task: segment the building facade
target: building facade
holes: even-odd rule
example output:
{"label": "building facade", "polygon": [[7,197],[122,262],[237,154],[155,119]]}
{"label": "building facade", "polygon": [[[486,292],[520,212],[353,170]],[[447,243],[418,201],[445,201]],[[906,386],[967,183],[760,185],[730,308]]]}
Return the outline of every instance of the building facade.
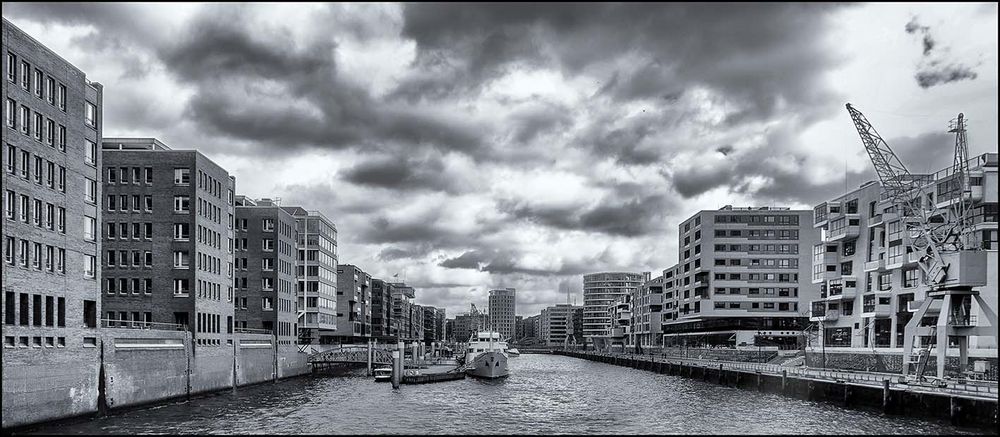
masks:
{"label": "building facade", "polygon": [[634,291],[631,298],[632,308],[631,314],[632,318],[630,335],[626,342],[627,346],[637,346],[641,348],[658,346],[662,345],[662,327],[665,302],[664,285],[664,279],[662,275],[644,283]]}
{"label": "building facade", "polygon": [[499,333],[503,339],[510,341],[514,338],[515,330],[516,298],[516,290],[512,288],[489,290],[488,310],[489,314],[491,327]]}
{"label": "building facade", "polygon": [[454,320],[454,341],[460,343],[466,343],[472,334],[477,332],[481,329],[485,327],[485,317],[482,315],[475,312],[470,312],[468,313],[458,314]]}
{"label": "building facade", "polygon": [[307,210],[297,206],[281,207],[295,218],[297,239],[296,276],[297,318],[300,344],[327,344],[334,343],[337,329],[337,230],[335,225],[320,212]]}
{"label": "building facade", "polygon": [[[880,183],[871,181],[852,191],[817,205],[814,209],[814,227],[822,232],[822,238],[812,249],[812,282],[820,286],[820,295],[812,301],[810,319],[819,325],[821,334],[813,345],[834,348],[890,349],[903,347],[904,328],[927,295],[928,288],[917,262],[919,258],[907,243],[901,218],[891,201],[883,195]],[[970,159],[970,178],[971,192],[964,195],[965,201],[971,205],[970,243],[987,251],[987,276],[987,285],[981,289],[980,295],[996,314],[997,308],[997,230],[998,208],[997,178],[998,154],[988,153]],[[931,175],[915,175],[923,181],[923,188],[936,208],[952,207],[962,194],[955,188],[953,176],[949,167]],[[969,348],[996,349],[994,340],[988,337],[970,337]],[[971,301],[965,317],[975,321],[980,312],[978,303]]]}
{"label": "building facade", "polygon": [[392,321],[395,327],[397,339],[410,342],[419,340],[422,336],[418,336],[414,324],[415,320],[414,315],[413,301],[415,297],[415,290],[404,283],[391,283]]}
{"label": "building facade", "polygon": [[[2,192],[4,197],[2,286],[3,330],[3,427],[10,425],[9,406],[30,407],[42,397],[27,397],[13,389],[30,385],[36,390],[60,394],[44,397],[44,403],[75,403],[70,393],[88,385],[96,373],[98,330],[101,311],[99,255],[102,247],[99,205],[102,194],[100,171],[102,164],[99,148],[103,121],[103,90],[101,84],[88,81],[86,74],[4,19],[2,25],[4,119]],[[39,418],[20,417],[27,421]]]}
{"label": "building facade", "polygon": [[298,337],[295,288],[296,219],[270,199],[255,200],[237,194],[235,198],[234,251],[234,328],[271,331],[277,338],[277,344],[295,344]]}
{"label": "building facade", "polygon": [[776,207],[735,208],[728,205],[716,211],[701,211],[679,224],[679,264],[664,271],[664,280],[672,283],[664,291],[673,291],[671,315],[663,325],[664,345],[760,346],[797,347],[807,326],[808,303],[819,296],[819,287],[809,282],[811,248],[819,239],[819,232],[811,226],[811,211]]}
{"label": "building facade", "polygon": [[371,298],[372,306],[372,310],[371,335],[374,339],[387,342],[394,341],[397,335],[396,331],[397,327],[393,320],[393,308],[392,304],[393,286],[392,284],[377,278],[373,278],[371,282],[372,286]]}
{"label": "building facade", "polygon": [[173,150],[154,138],[103,138],[102,147],[104,186],[103,211],[104,232],[102,308],[110,326],[137,323],[170,323],[187,327],[193,334],[197,345],[224,346],[233,325],[233,236],[235,179],[224,169],[195,150]]}
{"label": "building facade", "polygon": [[338,285],[337,290],[337,326],[337,337],[341,343],[362,343],[371,337],[371,322],[372,318],[371,309],[371,276],[356,266],[347,264],[339,264],[337,270]]}
{"label": "building facade", "polygon": [[550,347],[563,346],[569,344],[576,344],[581,338],[578,334],[583,334],[576,331],[576,326],[575,319],[582,315],[583,307],[564,304],[556,304],[558,305],[548,307],[542,310],[539,316],[540,324],[540,337],[544,345]]}
{"label": "building facade", "polygon": [[598,336],[605,336],[611,327],[612,323],[607,311],[609,305],[622,296],[630,294],[643,283],[650,279],[650,273],[614,272],[602,272],[584,275],[583,280],[584,306],[583,332],[586,343],[592,345],[592,338]]}

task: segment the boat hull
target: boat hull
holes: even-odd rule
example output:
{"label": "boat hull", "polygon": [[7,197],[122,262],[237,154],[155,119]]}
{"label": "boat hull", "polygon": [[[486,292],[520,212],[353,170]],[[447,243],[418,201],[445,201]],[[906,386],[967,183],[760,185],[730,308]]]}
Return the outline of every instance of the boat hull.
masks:
{"label": "boat hull", "polygon": [[499,352],[485,352],[476,357],[475,362],[475,366],[471,367],[466,370],[467,374],[475,377],[491,379],[504,377],[508,376],[507,356]]}

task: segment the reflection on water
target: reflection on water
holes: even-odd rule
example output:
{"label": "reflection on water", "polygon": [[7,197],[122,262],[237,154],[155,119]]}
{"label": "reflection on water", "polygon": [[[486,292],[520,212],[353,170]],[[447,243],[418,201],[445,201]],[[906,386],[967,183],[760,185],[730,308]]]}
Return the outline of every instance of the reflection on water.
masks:
{"label": "reflection on water", "polygon": [[563,433],[720,434],[756,434],[779,433],[804,434],[928,434],[979,433],[983,431],[963,429],[938,421],[888,416],[875,412],[844,409],[830,404],[800,400],[562,356],[525,354],[510,360],[511,376],[501,380],[470,379],[422,385],[403,385],[399,391],[364,376],[362,370],[345,377],[306,377],[219,393],[212,396],[119,414],[76,424],[37,429],[32,432],[84,434],[100,433],[325,434],[392,433],[473,434],[520,433],[543,434]]}

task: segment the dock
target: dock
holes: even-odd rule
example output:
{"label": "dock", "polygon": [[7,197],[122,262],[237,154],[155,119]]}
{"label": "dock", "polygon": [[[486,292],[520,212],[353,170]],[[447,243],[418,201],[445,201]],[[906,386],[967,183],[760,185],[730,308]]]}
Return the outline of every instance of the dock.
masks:
{"label": "dock", "polygon": [[457,363],[449,363],[445,364],[434,364],[416,369],[408,369],[407,372],[418,372],[414,375],[410,375],[404,374],[401,382],[404,384],[420,384],[449,381],[465,379],[466,373],[458,369],[459,367]]}
{"label": "dock", "polygon": [[869,372],[851,372],[822,369],[787,367],[758,363],[730,362],[646,355],[565,351],[555,351],[556,354],[665,374],[685,377],[738,388],[779,394],[806,400],[833,402],[845,407],[857,407],[879,409],[885,413],[945,419],[955,425],[996,427],[998,415],[998,396],[996,383],[975,384],[957,383],[930,386],[907,383],[899,374],[880,374]]}

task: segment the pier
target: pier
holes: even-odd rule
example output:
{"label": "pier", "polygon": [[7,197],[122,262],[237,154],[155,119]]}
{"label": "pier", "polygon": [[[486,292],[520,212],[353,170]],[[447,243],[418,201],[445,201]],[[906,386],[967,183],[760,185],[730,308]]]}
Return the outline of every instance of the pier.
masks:
{"label": "pier", "polygon": [[996,427],[998,414],[998,388],[996,383],[949,383],[930,385],[908,383],[902,375],[867,372],[852,372],[796,367],[786,367],[773,364],[719,361],[645,355],[566,351],[555,351],[556,354],[665,374],[686,377],[744,389],[775,393],[807,400],[833,402],[845,407],[877,408],[888,414],[897,414],[948,419],[954,425]]}

